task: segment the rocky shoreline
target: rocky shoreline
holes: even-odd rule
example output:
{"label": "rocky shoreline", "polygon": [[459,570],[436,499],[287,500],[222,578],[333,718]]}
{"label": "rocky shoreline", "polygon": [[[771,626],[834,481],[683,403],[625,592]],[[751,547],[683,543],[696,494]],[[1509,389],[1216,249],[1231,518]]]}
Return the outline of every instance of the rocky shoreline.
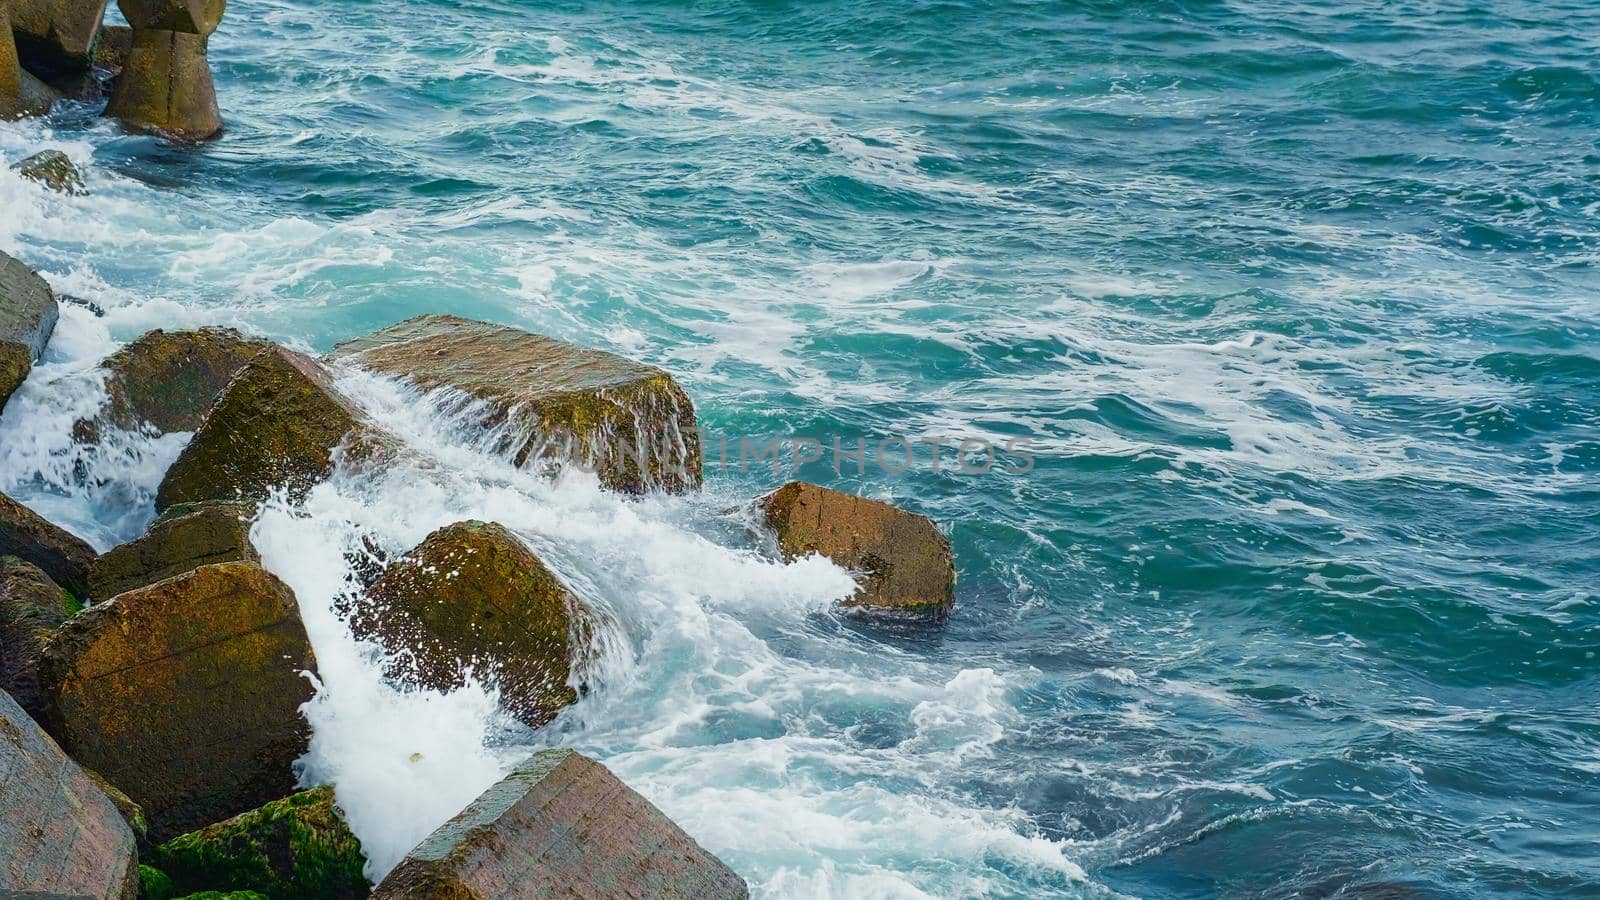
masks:
{"label": "rocky shoreline", "polygon": [[[98,415],[75,423],[73,440],[91,446],[112,430],[193,435],[159,484],[155,518],[140,537],[104,552],[0,493],[0,891],[102,897],[432,898],[530,896],[746,897],[743,880],[598,763],[566,750],[535,754],[430,836],[376,886],[368,881],[362,849],[336,805],[337,784],[301,789],[294,770],[311,737],[302,708],[316,693],[317,660],[292,589],[264,567],[250,528],[268,496],[300,496],[336,471],[378,470],[417,451],[376,424],[337,387],[337,372],[354,366],[456,398],[482,432],[489,451],[553,476],[572,466],[594,473],[603,488],[627,494],[696,492],[703,482],[694,403],[667,371],[494,323],[424,314],[343,344],[319,359],[225,328],[148,332],[103,361],[106,400]],[[461,521],[441,527],[404,555],[360,560],[364,596],[344,612],[352,632],[391,653],[387,677],[410,688],[452,690],[472,676],[495,684],[507,712],[536,729],[584,696],[581,662],[602,619],[521,536],[495,521]],[[0,0],[0,117],[41,114],[60,96],[106,96],[106,112],[131,128],[182,141],[213,138],[222,130],[204,48],[225,10],[222,0],[118,0],[132,29],[100,28],[106,0]],[[949,544],[931,520],[884,504],[797,482],[751,502],[751,514],[783,559],[823,554],[857,575],[858,591],[840,605],[861,614],[939,622],[952,608],[954,573]],[[24,262],[0,252],[0,410],[47,350],[63,300]],[[64,155],[48,150],[12,166],[21,174],[69,195],[84,192],[84,180]]]}

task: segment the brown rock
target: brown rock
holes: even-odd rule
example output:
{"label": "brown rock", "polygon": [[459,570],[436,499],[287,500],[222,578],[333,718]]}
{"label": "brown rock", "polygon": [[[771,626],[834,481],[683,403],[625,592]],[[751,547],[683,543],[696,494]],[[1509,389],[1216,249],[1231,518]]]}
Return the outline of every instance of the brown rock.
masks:
{"label": "brown rock", "polygon": [[38,274],[15,258],[0,252],[0,409],[31,372],[32,364],[40,358],[52,334],[59,315],[59,310],[51,288]]}
{"label": "brown rock", "polygon": [[166,511],[140,538],[110,550],[97,559],[89,574],[89,595],[98,601],[108,600],[124,592],[147,586],[207,565],[239,561],[258,563],[260,559],[248,536],[255,511],[254,504],[208,501],[195,504],[181,504]]}
{"label": "brown rock", "polygon": [[195,330],[169,332],[158,329],[147,333],[107,358],[102,366],[109,371],[106,387],[109,398],[107,413],[117,425],[127,428],[144,422],[162,433],[197,430],[215,402],[234,376],[259,354],[274,347],[270,342],[247,338],[234,329],[210,327]]}
{"label": "brown rock", "polygon": [[125,64],[132,47],[132,29],[125,25],[110,25],[102,27],[100,39],[96,45],[93,62],[96,67],[104,70],[114,77],[119,74]]}
{"label": "brown rock", "polygon": [[12,119],[46,114],[53,104],[54,96],[48,86],[22,66],[11,28],[6,3],[0,1],[0,119]]}
{"label": "brown rock", "polygon": [[67,757],[6,692],[0,692],[0,894],[8,896],[40,895],[134,900],[138,895],[137,856],[133,834],[112,803],[77,764]]}
{"label": "brown rock", "polygon": [[948,541],[931,520],[883,503],[800,482],[792,482],[757,501],[768,526],[775,531],[782,552],[787,560],[816,552],[857,573],[860,590],[841,605],[939,619],[947,615],[953,605],[954,565]]}
{"label": "brown rock", "polygon": [[28,157],[12,165],[12,169],[24,177],[44,185],[58,192],[79,197],[88,193],[80,173],[68,157],[58,150],[45,150]]}
{"label": "brown rock", "polygon": [[657,488],[681,492],[701,484],[701,455],[692,402],[667,372],[608,353],[579,347],[512,328],[444,315],[419,316],[335,348],[332,358],[354,361],[372,370],[409,379],[423,388],[453,388],[486,404],[485,428],[499,427],[512,418],[514,435],[503,449],[520,466],[530,459],[577,462],[596,471],[608,488],[636,492]]}
{"label": "brown rock", "polygon": [[9,0],[12,24],[24,64],[33,71],[48,75],[86,71],[89,67],[108,0]]}
{"label": "brown rock", "polygon": [[225,8],[225,0],[118,0],[118,5],[132,28],[130,47],[105,112],[133,130],[146,131],[181,140],[200,141],[216,137],[223,128],[207,55],[207,41],[219,24]]}
{"label": "brown rock", "polygon": [[58,630],[47,646],[41,669],[52,731],[72,755],[124,790],[146,812],[152,841],[161,841],[290,794],[296,781],[290,766],[305,751],[309,732],[298,708],[312,697],[312,685],[301,673],[315,669],[315,661],[290,588],[254,564],[225,562],[122,595],[79,614]]}
{"label": "brown rock", "polygon": [[275,487],[287,487],[293,495],[301,494],[332,471],[335,452],[348,441],[351,448],[363,453],[371,450],[365,439],[373,437],[355,406],[334,389],[325,370],[315,360],[279,347],[272,347],[254,357],[226,387],[192,439],[169,470],[158,490],[156,506],[159,511],[178,503],[207,500],[262,499]]}
{"label": "brown rock", "polygon": [[356,636],[378,640],[390,652],[402,651],[391,667],[390,675],[427,688],[446,690],[462,686],[467,668],[498,683],[505,708],[530,726],[543,725],[578,697],[568,683],[575,652],[574,639],[587,643],[592,613],[521,540],[498,524],[470,521],[440,528],[387,570],[369,589],[367,602],[356,607],[349,621]]}
{"label": "brown rock", "polygon": [[15,556],[38,567],[56,583],[80,597],[87,596],[89,571],[96,557],[95,551],[87,543],[49,522],[27,507],[0,493],[0,556]]}
{"label": "brown rock", "polygon": [[507,897],[638,898],[702,900],[749,897],[744,880],[700,846],[653,805],[625,785],[601,764],[568,750],[550,750],[536,754],[417,846],[373,892],[373,900],[470,900]]}
{"label": "brown rock", "polygon": [[34,720],[43,721],[45,714],[44,698],[39,681],[39,662],[43,648],[53,631],[80,609],[81,605],[35,566],[11,556],[0,557],[0,690],[6,691]]}

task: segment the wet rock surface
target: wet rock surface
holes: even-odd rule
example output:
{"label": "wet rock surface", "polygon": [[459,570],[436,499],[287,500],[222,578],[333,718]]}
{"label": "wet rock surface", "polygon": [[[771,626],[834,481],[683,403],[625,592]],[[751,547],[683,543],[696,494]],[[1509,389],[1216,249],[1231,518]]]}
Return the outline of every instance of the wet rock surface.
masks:
{"label": "wet rock surface", "polygon": [[748,897],[745,881],[684,833],[660,811],[597,762],[568,750],[548,750],[534,755],[416,847],[372,894],[384,900],[555,896],[581,898],[643,897],[712,900]]}
{"label": "wet rock surface", "polygon": [[200,141],[217,137],[223,127],[207,55],[208,38],[219,25],[225,9],[225,0],[119,0],[118,5],[131,27],[130,44],[105,113],[131,129],[152,132],[179,140]]}
{"label": "wet rock surface", "polygon": [[107,0],[8,0],[11,21],[24,65],[44,77],[88,71],[107,6]]}
{"label": "wet rock surface", "polygon": [[312,684],[301,673],[315,670],[315,660],[290,589],[253,563],[212,565],[126,594],[82,612],[59,629],[46,647],[41,672],[52,731],[73,756],[117,785],[145,810],[153,842],[164,840],[282,797],[294,790],[292,764],[306,749],[308,730],[298,708],[312,696]]}
{"label": "wet rock surface", "polygon": [[125,428],[146,424],[163,433],[197,430],[226,386],[252,359],[275,346],[268,342],[249,338],[232,329],[211,327],[184,331],[152,330],[106,359],[102,366],[109,372],[106,387],[109,398],[106,413],[117,425]]}
{"label": "wet rock surface", "polygon": [[58,319],[59,309],[50,287],[38,274],[15,258],[0,251],[0,409],[23,382],[44,351]]}
{"label": "wet rock surface", "polygon": [[236,561],[259,562],[259,556],[250,541],[249,533],[255,510],[254,504],[217,501],[176,505],[165,512],[140,538],[112,549],[96,560],[89,574],[89,595],[98,601],[108,600],[124,592],[146,586],[209,565]]}
{"label": "wet rock surface", "polygon": [[88,193],[79,171],[65,154],[56,150],[44,150],[13,164],[12,168],[24,177],[44,185],[58,192],[70,195],[84,195]]}
{"label": "wet rock surface", "polygon": [[45,713],[44,697],[39,680],[40,656],[52,633],[81,608],[80,604],[35,566],[15,557],[0,557],[0,690],[6,691],[35,721],[42,721]]}
{"label": "wet rock surface", "polygon": [[0,493],[0,556],[15,556],[39,568],[57,584],[79,597],[88,596],[88,576],[97,555],[88,543],[46,520],[29,508],[8,496]]}

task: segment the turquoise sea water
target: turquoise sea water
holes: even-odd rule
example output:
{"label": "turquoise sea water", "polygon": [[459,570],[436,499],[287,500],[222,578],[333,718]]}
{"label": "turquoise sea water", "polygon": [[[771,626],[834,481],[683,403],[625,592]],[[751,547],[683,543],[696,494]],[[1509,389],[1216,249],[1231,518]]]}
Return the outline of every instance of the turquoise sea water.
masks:
{"label": "turquoise sea water", "polygon": [[[962,475],[952,453],[936,472],[925,447],[907,473],[814,464],[802,476],[918,509],[947,526],[959,567],[957,610],[943,630],[882,630],[827,613],[838,573],[766,562],[719,511],[785,480],[768,469],[711,471],[708,497],[624,505],[581,490],[549,496],[462,461],[453,491],[361,486],[264,523],[269,561],[307,601],[319,590],[286,525],[395,508],[397,549],[466,507],[515,518],[625,621],[620,672],[547,737],[508,736],[489,711],[445,704],[415,731],[483,737],[490,749],[564,741],[603,758],[769,896],[1382,896],[1600,896],[1600,49],[1600,7],[1580,2],[692,2],[660,3],[236,0],[211,48],[228,134],[199,151],[121,134],[72,104],[46,122],[0,125],[4,159],[59,145],[85,167],[93,196],[62,199],[0,174],[0,247],[43,269],[60,290],[103,305],[104,319],[70,307],[49,359],[4,417],[5,486],[106,546],[137,532],[173,439],[92,458],[93,485],[74,479],[67,404],[94,404],[92,361],[148,328],[225,322],[314,350],[419,312],[446,311],[509,323],[648,360],[679,375],[713,435],[1031,440],[1032,472]],[[422,777],[389,808],[351,774],[339,792],[373,847],[390,819],[426,830],[450,812]],[[423,739],[346,701],[314,775]]]}

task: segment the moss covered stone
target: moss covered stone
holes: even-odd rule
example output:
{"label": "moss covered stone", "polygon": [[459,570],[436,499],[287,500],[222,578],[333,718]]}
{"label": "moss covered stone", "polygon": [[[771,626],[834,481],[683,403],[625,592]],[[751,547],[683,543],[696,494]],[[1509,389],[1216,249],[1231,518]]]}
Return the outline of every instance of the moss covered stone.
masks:
{"label": "moss covered stone", "polygon": [[0,409],[31,372],[32,364],[38,360],[50,339],[59,316],[59,308],[50,286],[34,271],[15,258],[0,251]]}
{"label": "moss covered stone", "polygon": [[105,112],[133,130],[152,132],[182,140],[200,141],[216,137],[223,127],[207,57],[208,37],[216,30],[225,11],[225,0],[119,0],[118,5],[131,27],[130,45]]}
{"label": "moss covered stone", "polygon": [[0,557],[0,689],[10,694],[33,719],[42,721],[45,713],[44,697],[39,680],[40,656],[53,631],[73,615],[75,608],[69,597],[40,568],[14,557]]}
{"label": "moss covered stone", "polygon": [[269,342],[248,338],[232,328],[205,328],[183,331],[152,330],[106,359],[102,366],[108,370],[106,416],[123,428],[146,424],[163,433],[197,430],[220,394],[238,372],[256,356],[273,347]]}
{"label": "moss covered stone", "polygon": [[6,693],[0,690],[0,897],[40,895],[134,900],[138,893],[137,856],[134,836],[113,805],[88,776]]}
{"label": "moss covered stone", "polygon": [[0,555],[17,557],[39,568],[55,583],[79,596],[87,596],[89,572],[97,555],[91,546],[79,538],[51,523],[27,507],[4,494],[0,494]]}
{"label": "moss covered stone", "polygon": [[923,618],[944,618],[952,608],[955,573],[949,542],[930,519],[883,503],[800,482],[792,482],[757,501],[768,525],[774,530],[785,559],[818,553],[859,574],[859,591],[842,605]]}
{"label": "moss covered stone", "polygon": [[250,541],[249,534],[255,511],[255,504],[218,501],[207,501],[193,504],[180,504],[168,510],[140,538],[110,550],[95,561],[89,576],[89,595],[97,600],[108,600],[126,591],[146,586],[207,565],[236,561],[259,562],[259,556]]}
{"label": "moss covered stone", "polygon": [[314,694],[305,672],[315,670],[315,660],[290,588],[255,564],[237,562],[206,566],[91,607],[58,628],[45,649],[40,670],[52,731],[70,753],[117,785],[142,807],[149,821],[150,840],[159,842],[286,795],[294,789],[293,763],[307,748],[308,728],[298,709]]}
{"label": "moss covered stone", "polygon": [[349,621],[356,636],[376,640],[396,656],[391,665],[390,675],[427,688],[444,690],[462,686],[467,669],[497,682],[506,709],[531,726],[543,725],[578,697],[568,682],[576,648],[586,642],[593,614],[522,541],[499,524],[469,521],[441,528],[393,565],[369,588],[367,600],[355,608]]}
{"label": "moss covered stone", "polygon": [[32,180],[64,194],[79,196],[88,193],[78,169],[65,154],[57,150],[45,150],[30,156],[12,165],[11,168],[23,177]]}
{"label": "moss covered stone", "polygon": [[92,60],[94,49],[108,0],[8,0],[12,23],[23,59],[28,68],[41,73],[62,73],[87,70]]}
{"label": "moss covered stone", "polygon": [[371,889],[363,873],[364,859],[359,843],[336,808],[332,788],[320,788],[290,796],[234,818],[173,839],[150,851],[147,858],[170,879],[177,893],[202,890],[257,891],[276,900],[353,900],[367,896]]}
{"label": "moss covered stone", "polygon": [[274,487],[285,487],[294,495],[301,494],[332,471],[336,451],[345,446],[366,452],[375,436],[353,404],[337,392],[320,363],[275,345],[253,357],[226,387],[192,439],[169,470],[158,490],[156,505],[160,511],[179,503],[208,500],[263,499]]}
{"label": "moss covered stone", "polygon": [[487,428],[507,427],[506,451],[519,466],[531,459],[554,463],[574,462],[596,471],[605,486],[634,493],[656,488],[679,492],[701,484],[701,454],[693,404],[669,373],[610,353],[584,348],[512,328],[445,315],[419,316],[334,348],[333,358],[356,362],[375,371],[405,378],[426,389],[451,388],[483,403],[482,425]]}
{"label": "moss covered stone", "polygon": [[569,750],[549,750],[534,755],[423,841],[376,887],[373,896],[385,900],[470,900],[509,897],[653,898],[657,900],[741,900],[749,895],[745,881],[676,826],[666,815],[596,762]]}

